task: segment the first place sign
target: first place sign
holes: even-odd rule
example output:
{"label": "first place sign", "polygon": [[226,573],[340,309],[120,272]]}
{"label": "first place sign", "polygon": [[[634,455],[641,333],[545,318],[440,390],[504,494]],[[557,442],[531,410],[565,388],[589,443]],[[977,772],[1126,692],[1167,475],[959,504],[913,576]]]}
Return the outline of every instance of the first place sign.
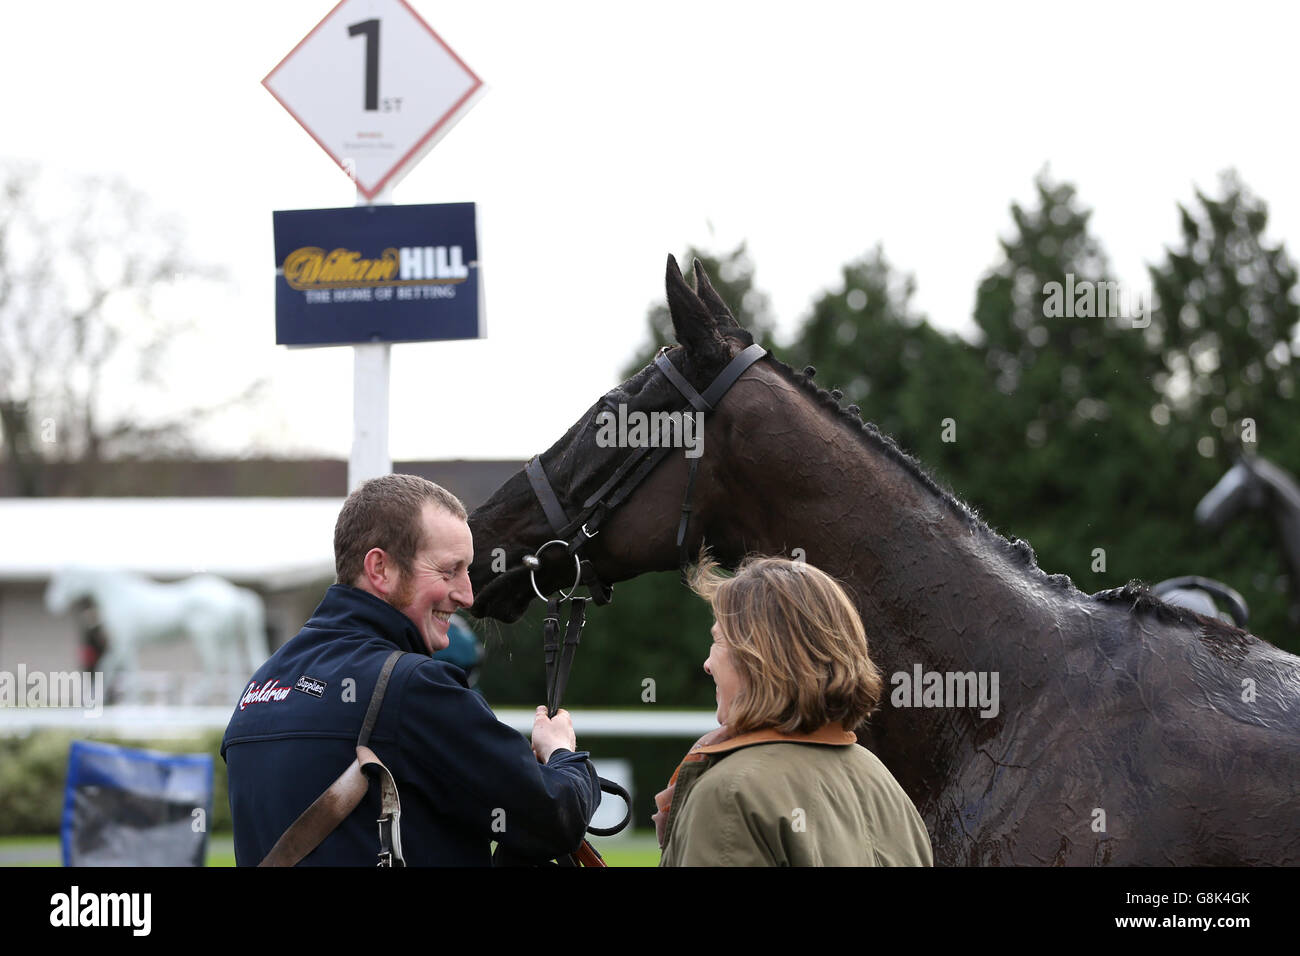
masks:
{"label": "first place sign", "polygon": [[371,201],[386,187],[394,185],[464,115],[484,90],[483,83],[404,0],[343,0],[262,80],[264,85],[355,182],[361,194]]}

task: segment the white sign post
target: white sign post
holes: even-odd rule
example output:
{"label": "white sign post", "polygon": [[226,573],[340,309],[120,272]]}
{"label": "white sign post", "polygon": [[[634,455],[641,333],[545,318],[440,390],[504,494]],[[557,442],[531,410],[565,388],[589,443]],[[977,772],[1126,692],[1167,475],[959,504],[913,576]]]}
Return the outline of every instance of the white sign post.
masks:
{"label": "white sign post", "polygon": [[[483,83],[403,0],[343,0],[263,79],[263,84],[357,185],[357,205],[392,203],[391,191],[486,91]],[[354,346],[354,429],[348,481],[349,492],[367,479],[391,472],[388,442],[390,345],[384,341]]]}

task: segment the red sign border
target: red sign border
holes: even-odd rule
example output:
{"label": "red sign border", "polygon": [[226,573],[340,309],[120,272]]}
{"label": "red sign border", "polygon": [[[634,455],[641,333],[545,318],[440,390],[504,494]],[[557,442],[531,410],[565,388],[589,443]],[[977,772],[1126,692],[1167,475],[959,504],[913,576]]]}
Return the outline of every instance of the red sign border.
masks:
{"label": "red sign border", "polygon": [[[483,87],[483,82],[409,4],[406,0],[396,0],[405,7],[418,24],[425,28],[433,38],[473,80],[473,84],[414,146],[404,154],[376,184],[372,189],[367,189],[360,179],[349,176],[363,196],[370,200],[380,193],[388,182],[453,117],[461,110],[465,103]],[[269,85],[272,78],[305,43],[330,20],[348,0],[340,0],[321,20],[261,81],[264,87],[346,174],[347,170],[343,162],[313,131],[308,125]]]}

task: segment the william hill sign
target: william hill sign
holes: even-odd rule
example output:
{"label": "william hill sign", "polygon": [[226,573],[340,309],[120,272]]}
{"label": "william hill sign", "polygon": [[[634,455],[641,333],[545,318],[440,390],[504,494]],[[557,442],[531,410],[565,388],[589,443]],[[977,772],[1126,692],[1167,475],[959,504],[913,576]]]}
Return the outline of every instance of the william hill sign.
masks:
{"label": "william hill sign", "polygon": [[276,266],[276,343],[283,345],[338,345],[371,342],[401,342],[477,338],[484,335],[477,242],[476,211],[474,203],[403,206],[385,205],[274,212]]}

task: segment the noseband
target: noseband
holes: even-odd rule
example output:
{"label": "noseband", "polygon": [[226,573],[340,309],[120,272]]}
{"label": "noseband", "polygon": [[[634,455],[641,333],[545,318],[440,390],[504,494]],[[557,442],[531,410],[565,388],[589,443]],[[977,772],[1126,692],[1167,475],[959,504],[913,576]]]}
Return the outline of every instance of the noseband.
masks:
{"label": "noseband", "polygon": [[[575,557],[577,570],[575,582],[589,585],[593,602],[600,605],[608,602],[612,587],[599,580],[589,562],[579,558],[578,551],[598,534],[605,519],[627,499],[650,473],[673,449],[669,446],[655,448],[647,445],[634,450],[602,485],[583,503],[579,513],[571,518],[565,510],[546,475],[539,455],[531,459],[525,467],[526,474],[554,535],[554,539],[541,547],[557,543],[565,544],[569,554]],[[742,374],[768,352],[760,345],[752,344],[736,355],[701,395],[667,358],[667,345],[656,354],[654,364],[688,402],[678,413],[698,412],[708,415]],[[684,569],[689,563],[686,539],[692,508],[691,501],[701,455],[690,459],[688,478],[676,538],[680,567]],[[540,548],[533,560],[524,560],[534,573],[539,565]],[[534,590],[540,595],[534,577]]]}

